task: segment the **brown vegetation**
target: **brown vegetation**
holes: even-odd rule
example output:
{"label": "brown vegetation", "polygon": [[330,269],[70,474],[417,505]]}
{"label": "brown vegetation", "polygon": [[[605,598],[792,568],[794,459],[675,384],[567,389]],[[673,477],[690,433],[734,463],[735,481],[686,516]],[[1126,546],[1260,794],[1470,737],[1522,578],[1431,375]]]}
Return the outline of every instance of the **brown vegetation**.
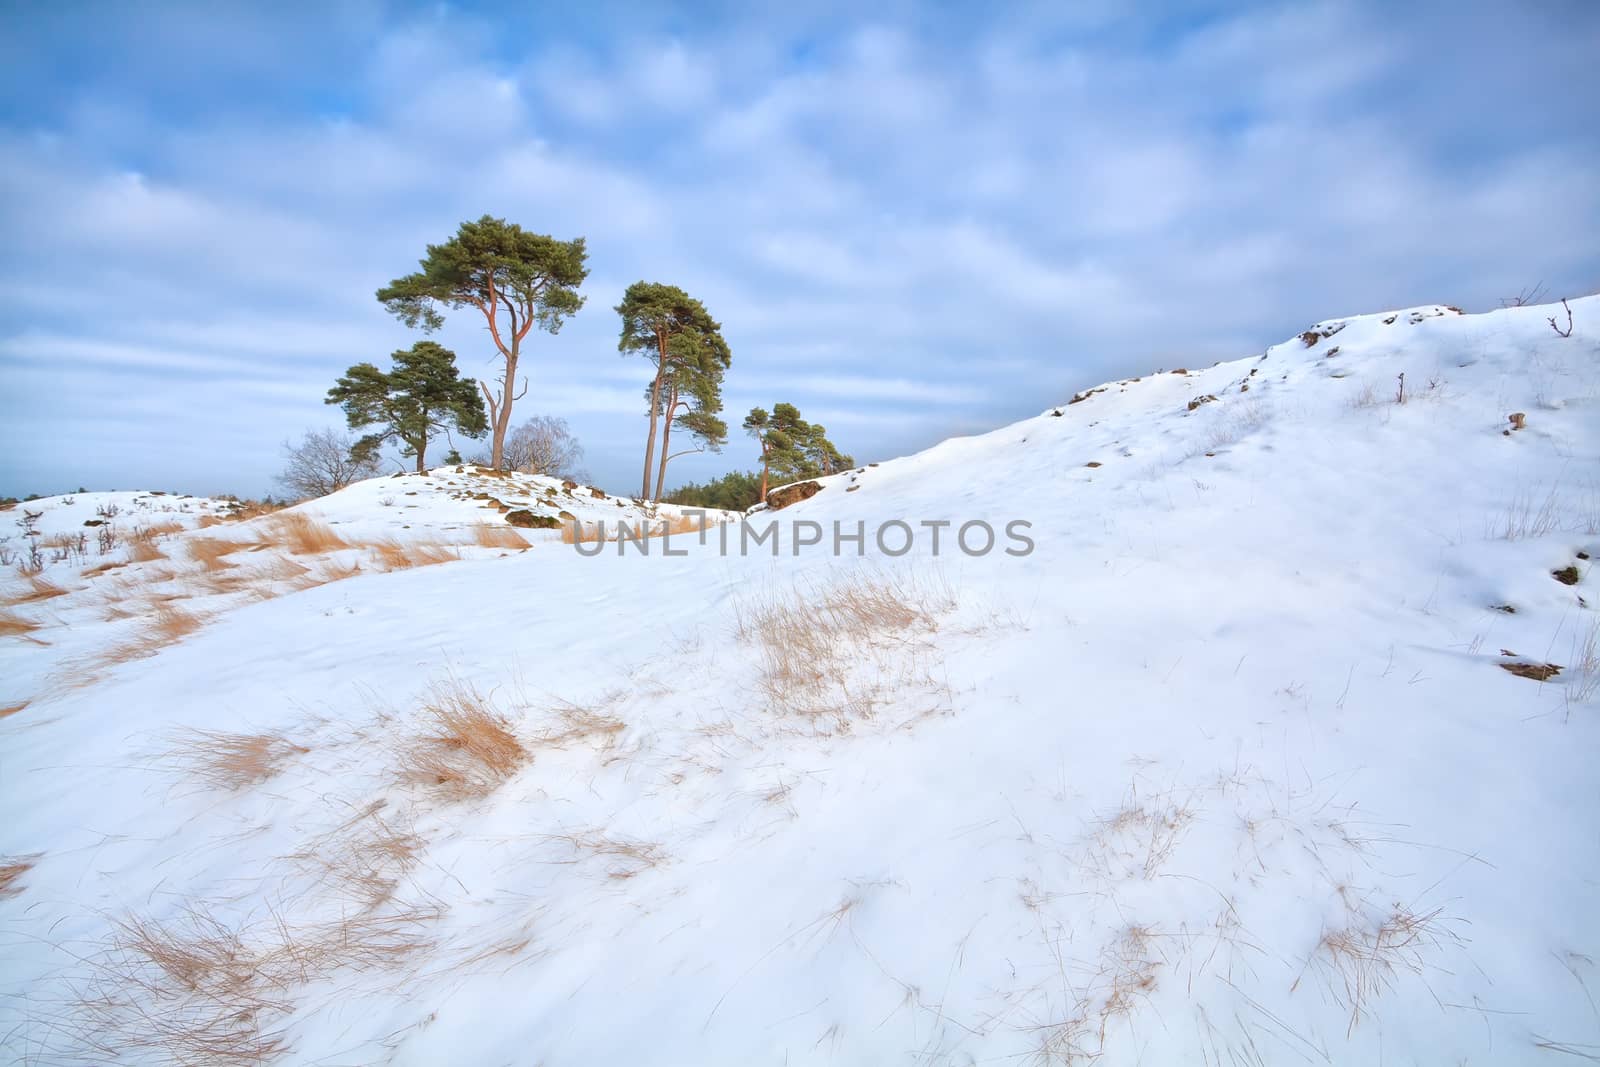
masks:
{"label": "brown vegetation", "polygon": [[15,856],[0,856],[0,900],[19,894],[22,890],[21,877],[33,867],[39,858],[38,854]]}
{"label": "brown vegetation", "polygon": [[452,679],[433,685],[423,706],[423,715],[433,729],[412,739],[402,752],[402,765],[406,777],[426,784],[452,800],[486,796],[530,760],[530,753],[512,731],[510,721],[493,706],[492,700],[471,684]]}
{"label": "brown vegetation", "polygon": [[189,778],[211,788],[234,791],[275,776],[288,760],[310,750],[275,734],[246,734],[196,729],[187,729],[173,736],[174,747],[167,760]]}

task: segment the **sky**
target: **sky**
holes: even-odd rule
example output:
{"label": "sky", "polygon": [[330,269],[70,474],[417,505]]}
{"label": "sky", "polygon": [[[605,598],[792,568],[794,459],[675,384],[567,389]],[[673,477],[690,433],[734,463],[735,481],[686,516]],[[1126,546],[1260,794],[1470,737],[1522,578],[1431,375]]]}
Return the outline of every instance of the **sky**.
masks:
{"label": "sky", "polygon": [[[323,396],[340,372],[418,341],[373,295],[466,220],[490,213],[540,233],[588,239],[586,305],[557,335],[535,334],[522,360],[530,386],[513,415],[567,418],[597,485],[632,493],[642,469],[648,363],[617,352],[617,300],[636,279],[676,284],[707,304],[733,350],[725,403],[735,433],[723,452],[674,460],[669,484],[756,467],[755,445],[736,430],[748,408],[788,400],[863,463],[1025,418],[1109,378],[1246,356],[1326,318],[1440,301],[1479,311],[1542,282],[1551,299],[1600,290],[1600,4],[1580,0],[1521,3],[1328,3],[770,4],[34,3],[12,0],[0,15],[0,495],[120,488],[257,496],[273,491],[285,439],[344,421]],[[457,312],[438,334],[470,376],[492,377],[495,352],[475,313]]]}

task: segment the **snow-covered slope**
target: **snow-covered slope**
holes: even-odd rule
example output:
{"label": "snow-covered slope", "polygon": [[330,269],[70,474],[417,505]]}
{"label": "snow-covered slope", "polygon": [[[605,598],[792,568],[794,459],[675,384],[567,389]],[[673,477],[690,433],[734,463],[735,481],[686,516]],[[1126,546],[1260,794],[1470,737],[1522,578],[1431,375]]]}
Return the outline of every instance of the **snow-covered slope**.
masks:
{"label": "snow-covered slope", "polygon": [[[1600,548],[1600,297],[1572,302],[1573,336],[1557,337],[1539,307],[1468,316],[1437,307],[1336,320],[1240,361],[1110,383],[1019,424],[828,479],[819,494],[774,514],[783,542],[742,556],[674,537],[673,553],[469,550],[444,565],[362,574],[236,605],[129,658],[101,658],[87,683],[61,676],[59,648],[87,639],[51,606],[72,597],[85,613],[93,587],[7,609],[40,628],[5,639],[1,701],[32,701],[0,723],[0,850],[16,870],[0,903],[0,1042],[20,1062],[155,1062],[671,1064],[1562,1063],[1600,1049],[1600,811],[1596,553]],[[404,509],[412,478],[331,497],[319,514],[353,542]],[[1002,532],[994,552],[966,556],[953,535],[977,519]],[[906,555],[879,553],[873,533],[897,520],[914,534]],[[795,522],[818,523],[823,543],[791,553]],[[832,553],[832,525],[867,542]],[[1034,549],[1007,556],[1014,521]]]}

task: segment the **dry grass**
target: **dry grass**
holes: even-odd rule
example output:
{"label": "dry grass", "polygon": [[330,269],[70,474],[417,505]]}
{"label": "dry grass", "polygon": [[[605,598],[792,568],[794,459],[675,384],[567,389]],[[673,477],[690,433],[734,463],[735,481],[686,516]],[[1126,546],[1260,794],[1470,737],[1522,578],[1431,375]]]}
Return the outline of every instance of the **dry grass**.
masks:
{"label": "dry grass", "polygon": [[40,854],[14,856],[0,856],[0,899],[16,896],[22,891],[21,878],[36,864]]}
{"label": "dry grass", "polygon": [[[938,629],[937,615],[954,605],[948,592],[922,590],[906,580],[868,576],[841,580],[825,586],[800,588],[746,601],[736,606],[737,636],[757,649],[759,660],[759,689],[773,710],[844,730],[853,722],[872,718],[881,695],[927,687],[931,680],[915,666],[916,641]],[[854,680],[862,664],[878,667],[876,678]]]}
{"label": "dry grass", "polygon": [[205,617],[168,604],[157,607],[149,616],[147,625],[141,634],[110,649],[95,661],[95,666],[109,666],[151,656],[197,631],[205,624]]}
{"label": "dry grass", "polygon": [[421,710],[431,729],[408,742],[401,755],[405,777],[424,783],[450,799],[466,799],[488,795],[532,758],[527,748],[512,731],[510,721],[495,708],[491,700],[470,683],[452,679],[432,686]]}
{"label": "dry grass", "polygon": [[248,542],[232,541],[208,537],[197,537],[188,539],[185,545],[189,558],[200,564],[205,572],[212,573],[231,568],[236,565],[225,558],[230,555],[251,547]]}
{"label": "dry grass", "polygon": [[8,703],[0,703],[0,720],[24,710],[32,701],[26,700],[21,700]]}
{"label": "dry grass", "polygon": [[148,563],[169,558],[167,554],[159,547],[153,538],[145,537],[137,537],[130,540],[128,546],[128,562],[135,563]]}
{"label": "dry grass", "polygon": [[391,538],[366,544],[366,548],[370,550],[385,569],[392,571],[439,564],[459,560],[461,556],[457,548],[430,541],[416,541],[403,544]]}
{"label": "dry grass", "polygon": [[660,845],[650,842],[612,837],[600,831],[588,831],[584,833],[553,835],[548,840],[564,842],[582,857],[600,859],[607,863],[607,877],[614,880],[627,880],[666,862],[667,855]]}
{"label": "dry grass", "polygon": [[1600,690],[1600,618],[1591,621],[1586,632],[1575,637],[1570,661],[1569,674],[1566,690],[1566,697],[1569,705],[1590,702]]}
{"label": "dry grass", "polygon": [[173,520],[163,520],[147,526],[140,526],[133,531],[132,538],[137,541],[146,541],[164,537],[183,532],[186,528],[183,523]]}
{"label": "dry grass", "polygon": [[351,547],[349,543],[332,530],[328,525],[297,512],[274,515],[263,527],[267,541],[286,547],[292,554],[301,555],[324,554]]}
{"label": "dry grass", "polygon": [[[603,748],[611,748],[627,726],[623,721],[594,707],[584,706],[563,701],[557,704],[553,710],[554,723],[539,733],[536,738],[540,745],[561,748],[578,741],[596,742]],[[614,702],[622,694],[615,694],[603,702],[602,706]]]}
{"label": "dry grass", "polygon": [[525,550],[530,544],[513,527],[481,523],[474,526],[473,531],[474,543],[480,547]]}
{"label": "dry grass", "polygon": [[351,896],[366,909],[376,908],[394,898],[403,877],[417,864],[417,854],[426,844],[412,826],[397,827],[382,817],[386,802],[380,799],[370,803],[339,827],[314,839],[288,858],[303,868],[313,872],[320,884]]}
{"label": "dry grass", "polygon": [[26,636],[40,629],[42,624],[6,610],[0,610],[0,637]]}
{"label": "dry grass", "polygon": [[310,750],[275,734],[248,734],[192,729],[179,731],[172,739],[173,749],[167,754],[166,761],[189,778],[211,788],[232,791],[242,789],[275,776],[290,759]]}
{"label": "dry grass", "polygon": [[8,598],[9,604],[28,604],[50,599],[68,594],[71,590],[38,576],[32,576],[27,579],[27,587],[26,591]]}
{"label": "dry grass", "polygon": [[[1351,925],[1342,930],[1324,933],[1311,960],[1323,972],[1330,994],[1350,1015],[1347,1036],[1370,1010],[1373,1001],[1394,986],[1404,972],[1420,976],[1429,968],[1428,957],[1449,944],[1461,942],[1441,908],[1420,914],[1407,905],[1397,903],[1377,922],[1359,920],[1353,913]],[[1300,983],[1298,977],[1290,992]]]}
{"label": "dry grass", "polygon": [[94,963],[96,976],[80,993],[78,1038],[107,1061],[141,1053],[179,1065],[260,1064],[290,1052],[286,1023],[293,1010],[295,989],[337,973],[393,968],[434,943],[421,926],[436,913],[420,911],[358,916],[294,925],[275,913],[261,922],[233,927],[202,905],[190,905],[177,919],[163,923],[136,917],[121,921],[109,947]]}
{"label": "dry grass", "polygon": [[562,542],[567,544],[580,543],[612,542],[626,538],[636,540],[688,533],[697,533],[714,525],[705,515],[681,515],[676,517],[630,523],[617,522],[609,525],[603,522],[594,524],[568,522],[562,528]]}

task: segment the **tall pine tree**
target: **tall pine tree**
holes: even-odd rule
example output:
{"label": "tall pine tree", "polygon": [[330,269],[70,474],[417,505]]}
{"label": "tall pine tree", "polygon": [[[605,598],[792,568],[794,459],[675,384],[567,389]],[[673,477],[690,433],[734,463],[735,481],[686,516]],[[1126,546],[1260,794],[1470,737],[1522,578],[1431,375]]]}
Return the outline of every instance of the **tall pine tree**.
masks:
{"label": "tall pine tree", "polygon": [[[721,407],[720,388],[722,376],[731,363],[731,352],[721,333],[721,327],[701,303],[675,286],[640,281],[629,286],[616,310],[622,320],[619,353],[642,353],[656,368],[647,395],[649,425],[640,497],[650,499],[653,468],[656,476],[656,494],[659,498],[672,427],[675,423],[706,440],[726,437],[726,428],[716,416]],[[657,435],[665,418],[660,465],[656,464]]]}
{"label": "tall pine tree", "polygon": [[462,222],[456,235],[441,245],[429,245],[419,271],[396,279],[376,292],[376,298],[407,325],[432,332],[444,323],[439,308],[476,308],[484,317],[503,364],[497,391],[480,382],[492,427],[491,464],[500,469],[514,401],[527,394],[526,378],[519,393],[515,384],[523,342],[535,327],[557,334],[566,317],[579,311],[585,299],[576,292],[587,275],[585,242],[582,237],[567,241],[525,231],[518,225],[486,215],[475,222]]}

